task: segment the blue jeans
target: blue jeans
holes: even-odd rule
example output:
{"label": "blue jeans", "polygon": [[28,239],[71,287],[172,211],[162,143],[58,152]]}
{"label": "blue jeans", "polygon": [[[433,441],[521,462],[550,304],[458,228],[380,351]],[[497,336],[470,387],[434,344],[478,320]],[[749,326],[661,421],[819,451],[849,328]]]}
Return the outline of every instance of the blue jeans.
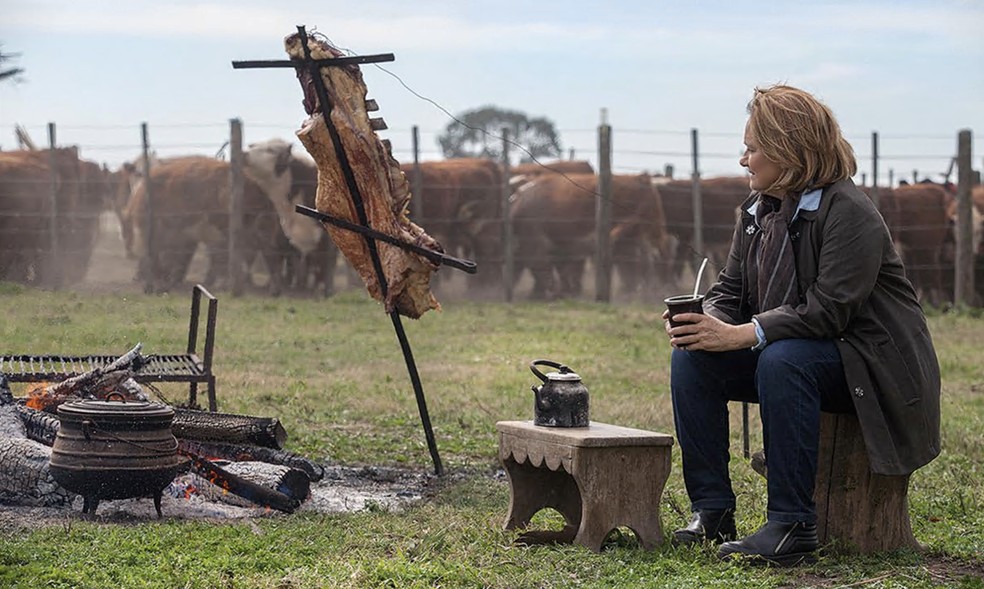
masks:
{"label": "blue jeans", "polygon": [[673,349],[671,364],[671,389],[677,438],[682,452],[684,480],[693,511],[734,509],[735,501],[728,470],[730,460],[728,401],[745,401],[759,404],[768,469],[768,521],[816,523],[813,495],[816,475],[821,411],[844,413],[853,412],[853,403],[849,394],[839,353],[833,340],[786,339],[773,342],[760,351],[701,352]]}

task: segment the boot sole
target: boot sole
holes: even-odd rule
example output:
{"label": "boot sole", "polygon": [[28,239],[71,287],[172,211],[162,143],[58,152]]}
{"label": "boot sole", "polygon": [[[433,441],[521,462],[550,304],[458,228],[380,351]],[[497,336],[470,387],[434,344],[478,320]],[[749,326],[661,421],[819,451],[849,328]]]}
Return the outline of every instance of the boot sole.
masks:
{"label": "boot sole", "polygon": [[719,535],[712,537],[690,533],[686,534],[679,534],[675,531],[670,541],[672,546],[689,546],[700,545],[706,543],[711,543],[715,545],[719,545],[725,542],[733,541],[737,539],[737,534],[733,534]]}
{"label": "boot sole", "polygon": [[734,552],[719,556],[722,560],[746,563],[751,565],[766,566],[792,567],[802,564],[812,564],[818,561],[815,552],[807,552],[795,553],[773,556],[767,556],[759,554],[749,554],[738,552]]}

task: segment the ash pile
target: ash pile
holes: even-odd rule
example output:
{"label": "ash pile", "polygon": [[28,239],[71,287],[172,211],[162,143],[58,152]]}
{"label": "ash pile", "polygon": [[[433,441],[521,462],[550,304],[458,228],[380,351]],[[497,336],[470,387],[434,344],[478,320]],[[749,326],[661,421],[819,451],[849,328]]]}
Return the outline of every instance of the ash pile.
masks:
{"label": "ash pile", "polygon": [[46,521],[63,521],[66,514],[80,511],[85,516],[108,520],[137,520],[156,517],[240,519],[306,510],[324,513],[356,511],[368,507],[398,509],[422,497],[432,478],[425,474],[382,468],[325,465],[283,449],[288,433],[277,418],[203,411],[151,400],[152,387],[146,388],[134,379],[141,367],[140,344],[111,364],[56,383],[35,383],[16,397],[0,373],[0,506],[0,523],[41,525]]}

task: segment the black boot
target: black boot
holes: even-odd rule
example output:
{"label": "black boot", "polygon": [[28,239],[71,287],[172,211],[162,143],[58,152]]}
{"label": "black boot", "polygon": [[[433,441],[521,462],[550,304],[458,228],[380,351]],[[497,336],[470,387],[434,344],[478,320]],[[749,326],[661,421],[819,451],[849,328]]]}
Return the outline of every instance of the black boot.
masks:
{"label": "black boot", "polygon": [[736,538],[736,529],[733,508],[724,510],[706,510],[694,512],[691,521],[687,527],[673,532],[673,545],[689,545],[709,540],[719,544]]}
{"label": "black boot", "polygon": [[750,562],[773,564],[781,566],[792,566],[805,562],[815,562],[814,553],[818,547],[817,524],[772,522],[768,522],[753,534],[737,541],[725,542],[719,549],[718,556],[722,559],[746,559]]}

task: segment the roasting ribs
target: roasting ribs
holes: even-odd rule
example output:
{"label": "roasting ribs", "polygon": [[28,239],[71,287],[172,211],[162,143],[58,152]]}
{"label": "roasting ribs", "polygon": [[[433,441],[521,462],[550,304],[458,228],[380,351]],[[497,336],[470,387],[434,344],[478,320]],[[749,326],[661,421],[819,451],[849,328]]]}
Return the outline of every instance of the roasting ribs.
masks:
{"label": "roasting ribs", "polygon": [[[389,142],[380,139],[374,130],[386,128],[381,119],[370,119],[367,111],[375,109],[375,102],[366,100],[367,89],[358,65],[319,68],[327,92],[331,119],[363,200],[368,223],[371,228],[404,241],[442,253],[442,246],[408,218],[407,213],[411,196],[407,180],[392,154]],[[439,267],[422,256],[381,241],[375,241],[386,282],[386,293],[384,297],[365,236],[324,223],[333,241],[363,279],[371,296],[383,302],[386,309],[416,319],[429,309],[441,309],[430,289],[430,278]],[[360,220],[324,116],[310,67],[300,64],[296,69],[304,94],[303,106],[308,116],[296,134],[318,166],[317,208],[320,212],[360,225]],[[312,59],[333,59],[345,55],[323,39],[307,36]],[[285,48],[291,59],[305,59],[300,33],[285,37]]]}

